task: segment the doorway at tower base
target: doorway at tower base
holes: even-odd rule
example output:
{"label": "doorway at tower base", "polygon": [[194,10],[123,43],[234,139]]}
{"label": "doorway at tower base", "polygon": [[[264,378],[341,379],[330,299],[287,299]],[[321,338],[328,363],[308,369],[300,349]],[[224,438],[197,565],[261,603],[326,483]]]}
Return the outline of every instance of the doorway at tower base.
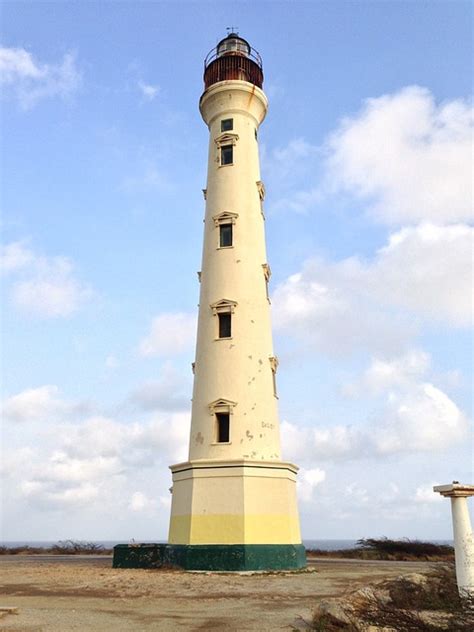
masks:
{"label": "doorway at tower base", "polygon": [[294,570],[306,568],[306,558],[305,549],[302,544],[260,544],[202,545],[156,544],[121,544],[114,547],[113,568],[149,568],[174,567],[186,570],[219,571],[239,571]]}

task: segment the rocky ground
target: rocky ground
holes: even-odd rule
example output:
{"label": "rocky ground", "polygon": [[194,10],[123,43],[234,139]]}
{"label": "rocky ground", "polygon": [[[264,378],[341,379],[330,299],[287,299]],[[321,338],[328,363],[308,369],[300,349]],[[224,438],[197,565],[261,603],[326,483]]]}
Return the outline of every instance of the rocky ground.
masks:
{"label": "rocky ground", "polygon": [[[436,565],[426,562],[373,562],[354,560],[313,560],[308,572],[280,574],[245,574],[189,573],[171,570],[124,570],[111,568],[111,558],[106,556],[4,556],[0,559],[0,632],[14,631],[29,632],[110,632],[196,630],[248,631],[271,632],[279,630],[306,629],[320,600],[348,594],[372,582],[412,573],[426,573]],[[17,614],[4,610],[2,614],[1,608],[17,608]]]}

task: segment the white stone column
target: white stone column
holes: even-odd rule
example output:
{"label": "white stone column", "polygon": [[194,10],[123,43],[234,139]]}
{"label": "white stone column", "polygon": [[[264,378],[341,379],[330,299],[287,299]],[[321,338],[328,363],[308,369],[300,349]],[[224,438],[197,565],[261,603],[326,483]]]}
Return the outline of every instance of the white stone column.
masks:
{"label": "white stone column", "polygon": [[440,493],[442,496],[451,498],[451,503],[455,552],[456,575],[459,593],[461,597],[466,595],[474,596],[474,535],[472,531],[471,523],[467,503],[467,497],[474,495],[474,485],[465,485],[455,482],[448,485],[437,486],[433,488],[435,492]]}

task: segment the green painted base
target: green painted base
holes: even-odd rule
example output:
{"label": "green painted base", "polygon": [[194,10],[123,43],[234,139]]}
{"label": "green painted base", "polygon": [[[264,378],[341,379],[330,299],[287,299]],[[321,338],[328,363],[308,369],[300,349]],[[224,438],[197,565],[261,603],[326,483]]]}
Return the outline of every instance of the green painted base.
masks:
{"label": "green painted base", "polygon": [[121,544],[114,547],[113,568],[147,568],[176,567],[189,570],[226,571],[273,570],[290,570],[306,568],[306,558],[305,549],[303,544],[259,545],[191,545],[149,544]]}

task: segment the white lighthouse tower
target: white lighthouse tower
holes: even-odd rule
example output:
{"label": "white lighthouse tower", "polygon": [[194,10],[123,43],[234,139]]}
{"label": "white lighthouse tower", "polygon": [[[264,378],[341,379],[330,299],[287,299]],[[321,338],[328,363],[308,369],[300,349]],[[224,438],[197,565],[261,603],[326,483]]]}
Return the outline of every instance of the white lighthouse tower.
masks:
{"label": "white lighthouse tower", "polygon": [[301,540],[296,495],[297,466],[281,460],[276,384],[277,359],[273,351],[268,290],[270,267],[266,257],[263,203],[265,192],[259,169],[258,130],[267,112],[267,98],[262,90],[263,76],[261,58],[248,42],[231,32],[206,58],[204,76],[205,89],[200,101],[200,112],[209,129],[208,178],[204,195],[206,202],[196,355],[194,365],[194,385],[188,462],[171,466],[173,479],[169,545],[180,565],[186,568],[231,570],[303,567],[306,562]]}

